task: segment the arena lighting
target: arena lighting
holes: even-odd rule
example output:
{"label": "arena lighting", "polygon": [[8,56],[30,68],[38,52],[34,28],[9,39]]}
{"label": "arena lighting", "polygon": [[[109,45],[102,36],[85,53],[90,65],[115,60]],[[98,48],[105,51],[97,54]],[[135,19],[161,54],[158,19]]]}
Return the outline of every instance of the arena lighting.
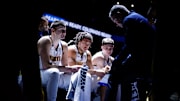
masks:
{"label": "arena lighting", "polygon": [[78,24],[70,21],[68,21],[63,18],[56,16],[53,15],[48,13],[44,13],[43,16],[45,16],[49,21],[50,22],[58,20],[64,21],[67,26],[72,28],[88,32],[98,36],[105,37],[110,37],[116,41],[119,42],[124,42],[124,37],[120,36],[114,35],[100,31],[89,27]]}

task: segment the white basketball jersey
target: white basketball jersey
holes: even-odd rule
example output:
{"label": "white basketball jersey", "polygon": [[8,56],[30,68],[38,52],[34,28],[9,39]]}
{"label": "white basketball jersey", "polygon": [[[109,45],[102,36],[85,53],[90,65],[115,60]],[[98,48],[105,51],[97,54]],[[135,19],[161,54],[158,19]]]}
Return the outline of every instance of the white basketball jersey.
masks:
{"label": "white basketball jersey", "polygon": [[[61,46],[61,42],[60,40],[57,48],[56,48],[52,45],[50,48],[50,54],[49,52],[50,57],[50,61],[49,62],[53,64],[51,65],[56,65],[61,66],[61,62],[63,51],[62,44]],[[42,64],[41,58],[39,55],[40,63],[40,69],[43,69]]]}

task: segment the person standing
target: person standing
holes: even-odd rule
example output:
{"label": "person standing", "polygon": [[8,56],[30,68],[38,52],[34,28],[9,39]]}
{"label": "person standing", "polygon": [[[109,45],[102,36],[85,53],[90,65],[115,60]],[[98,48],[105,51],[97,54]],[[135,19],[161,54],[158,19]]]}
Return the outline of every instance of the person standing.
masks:
{"label": "person standing", "polygon": [[40,19],[38,28],[38,32],[39,38],[45,35],[50,35],[49,30],[49,23],[48,19],[44,16],[43,15]]}
{"label": "person standing", "polygon": [[[111,85],[110,92],[108,97],[108,101],[113,100],[111,101],[115,101],[118,84],[121,84],[121,101],[145,101],[147,96],[145,91],[149,90],[151,84],[152,74],[151,70],[152,66],[154,42],[154,37],[155,31],[151,24],[149,22],[147,18],[146,18],[142,15],[134,11],[130,11],[127,7],[123,5],[116,4],[114,5],[113,5],[109,12],[109,17],[113,23],[114,23],[119,27],[123,28],[125,32],[124,34],[125,38],[125,43],[120,53],[116,56],[111,68],[109,80],[109,84]],[[116,78],[119,77],[119,79]]]}

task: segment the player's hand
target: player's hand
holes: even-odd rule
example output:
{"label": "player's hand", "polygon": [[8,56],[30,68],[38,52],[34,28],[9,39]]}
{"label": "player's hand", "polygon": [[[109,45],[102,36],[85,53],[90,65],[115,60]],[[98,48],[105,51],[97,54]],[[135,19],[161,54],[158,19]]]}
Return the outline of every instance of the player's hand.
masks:
{"label": "player's hand", "polygon": [[107,65],[106,65],[104,69],[105,73],[108,73],[111,69],[111,67]]}

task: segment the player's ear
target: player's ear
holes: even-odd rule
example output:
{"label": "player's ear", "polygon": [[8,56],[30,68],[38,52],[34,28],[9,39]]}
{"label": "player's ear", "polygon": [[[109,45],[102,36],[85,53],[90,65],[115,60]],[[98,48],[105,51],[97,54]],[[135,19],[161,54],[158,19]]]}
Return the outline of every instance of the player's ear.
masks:
{"label": "player's ear", "polygon": [[103,46],[101,46],[101,49],[103,49]]}

